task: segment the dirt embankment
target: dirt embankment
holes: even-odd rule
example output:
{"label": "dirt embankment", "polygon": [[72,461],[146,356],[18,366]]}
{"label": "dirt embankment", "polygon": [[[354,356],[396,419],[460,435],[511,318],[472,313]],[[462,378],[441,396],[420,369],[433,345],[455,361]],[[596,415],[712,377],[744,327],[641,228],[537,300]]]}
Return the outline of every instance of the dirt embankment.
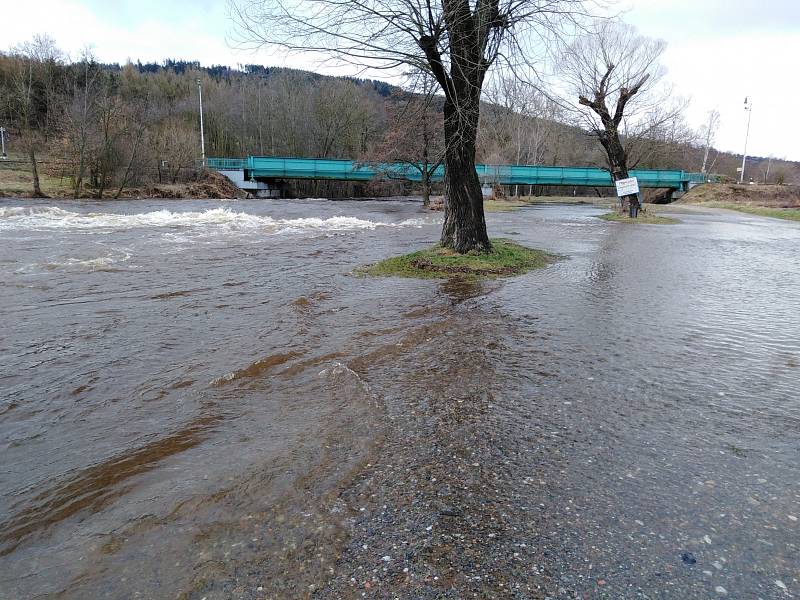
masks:
{"label": "dirt embankment", "polygon": [[171,184],[154,184],[140,188],[134,188],[124,189],[120,197],[129,198],[214,199],[245,198],[247,194],[222,175],[215,171],[207,170],[198,174],[196,180],[183,183]]}
{"label": "dirt embankment", "polygon": [[704,184],[694,188],[680,199],[676,204],[718,203],[731,204],[739,204],[746,206],[778,208],[800,208],[800,187],[791,185],[750,185],[728,184]]}
{"label": "dirt embankment", "polygon": [[[215,171],[206,170],[197,173],[184,182],[172,184],[160,184],[154,183],[138,187],[126,187],[120,192],[119,199],[164,198],[169,199],[218,199],[247,198],[248,193],[240,189],[224,176]],[[7,185],[0,185],[0,197],[34,198],[30,190],[32,186],[27,173],[6,169],[0,182]],[[75,197],[71,188],[62,181],[42,176],[42,187],[44,197],[63,199]],[[85,186],[81,194],[81,198],[98,198],[98,190]],[[102,199],[113,200],[118,188],[112,187],[104,191]]]}

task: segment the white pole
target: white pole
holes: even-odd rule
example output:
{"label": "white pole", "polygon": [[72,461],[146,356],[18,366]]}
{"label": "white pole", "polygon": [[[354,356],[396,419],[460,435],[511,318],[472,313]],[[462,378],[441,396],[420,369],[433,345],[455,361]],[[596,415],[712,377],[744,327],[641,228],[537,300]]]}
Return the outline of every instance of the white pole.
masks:
{"label": "white pole", "polygon": [[739,183],[742,184],[744,180],[745,170],[745,166],[747,154],[747,147],[749,135],[750,121],[752,114],[752,103],[751,101],[748,107],[748,98],[745,98],[745,109],[748,113],[748,117],[744,150],[740,175],[740,179]]}
{"label": "white pole", "polygon": [[4,160],[7,158],[5,144],[5,133],[6,131],[4,127],[0,127],[0,142],[2,146],[2,150],[0,154],[0,158]]}
{"label": "white pole", "polygon": [[200,124],[201,146],[201,150],[202,164],[205,168],[205,151],[204,132],[203,111],[201,82],[199,78],[197,81],[199,97],[200,117]]}

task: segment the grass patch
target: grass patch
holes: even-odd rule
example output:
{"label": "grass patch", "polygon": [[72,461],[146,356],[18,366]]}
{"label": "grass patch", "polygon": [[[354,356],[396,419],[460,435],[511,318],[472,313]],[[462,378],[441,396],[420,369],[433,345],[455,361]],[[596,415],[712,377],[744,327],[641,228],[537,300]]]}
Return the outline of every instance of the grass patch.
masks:
{"label": "grass patch", "polygon": [[490,199],[484,200],[484,210],[487,212],[505,212],[517,210],[522,207],[539,205],[556,204],[594,204],[593,198],[580,197],[580,198],[573,197],[547,196],[513,196],[500,199]]}
{"label": "grass patch", "polygon": [[622,214],[618,212],[611,212],[599,216],[598,218],[609,221],[633,224],[676,224],[681,222],[673,218],[650,214],[640,212],[638,218],[632,219],[626,214]]}
{"label": "grass patch", "polygon": [[598,201],[604,200],[604,198],[598,198],[583,196],[519,196],[519,200],[526,205],[559,204],[567,204],[590,205],[594,204]]}
{"label": "grass patch", "polygon": [[509,199],[505,199],[501,200],[484,200],[484,212],[504,212],[513,211],[528,205],[528,203],[521,201]]}
{"label": "grass patch", "polygon": [[506,239],[492,239],[493,250],[488,253],[472,252],[462,255],[437,245],[427,249],[388,259],[359,269],[355,272],[360,275],[434,279],[448,278],[453,276],[478,279],[516,276],[532,270],[542,268],[554,262],[558,257],[544,251],[525,247]]}
{"label": "grass patch", "polygon": [[[14,161],[10,160],[0,162],[0,196],[27,197],[33,193],[33,182],[29,164],[25,161]],[[41,191],[48,196],[64,196],[70,191],[69,180],[50,176],[40,170],[39,176]]]}
{"label": "grass patch", "polygon": [[696,203],[692,205],[713,208],[719,208],[738,211],[759,216],[775,218],[794,221],[800,221],[800,208],[774,208],[745,205],[736,203],[720,202],[713,202],[706,202]]}

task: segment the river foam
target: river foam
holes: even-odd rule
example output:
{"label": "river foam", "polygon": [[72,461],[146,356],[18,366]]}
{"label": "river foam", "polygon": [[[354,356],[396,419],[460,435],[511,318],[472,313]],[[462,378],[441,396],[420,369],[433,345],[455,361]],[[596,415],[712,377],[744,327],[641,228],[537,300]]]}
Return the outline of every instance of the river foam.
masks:
{"label": "river foam", "polygon": [[308,231],[335,231],[371,230],[382,227],[422,226],[418,219],[412,219],[402,223],[388,223],[347,216],[337,216],[326,218],[310,217],[291,219],[280,219],[236,211],[226,208],[215,208],[202,211],[174,212],[166,209],[142,213],[125,214],[101,212],[74,212],[55,207],[13,207],[0,207],[0,230],[79,230],[83,231],[146,228],[197,228],[205,230],[219,230],[223,232],[292,233]]}

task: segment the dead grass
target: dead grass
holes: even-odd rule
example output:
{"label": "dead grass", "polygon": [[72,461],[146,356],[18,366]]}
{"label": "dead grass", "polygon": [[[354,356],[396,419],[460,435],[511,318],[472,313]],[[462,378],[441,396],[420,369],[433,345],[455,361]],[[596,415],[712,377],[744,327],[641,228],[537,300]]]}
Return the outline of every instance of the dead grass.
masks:
{"label": "dead grass", "polygon": [[590,205],[595,204],[599,201],[604,201],[608,199],[604,198],[598,198],[587,196],[522,196],[518,199],[524,203],[529,205],[552,204],[583,204]]}
{"label": "dead grass", "polygon": [[[15,197],[30,197],[33,192],[33,182],[28,163],[14,160],[0,161],[0,196]],[[40,173],[40,184],[43,194],[54,197],[66,197],[69,193],[69,180],[51,176],[46,173]]]}
{"label": "dead grass", "polygon": [[514,199],[492,199],[484,201],[484,208],[485,212],[505,212],[517,210],[520,208],[529,205],[525,202]]}
{"label": "dead grass", "polygon": [[703,203],[696,203],[697,206],[726,209],[764,217],[777,218],[785,220],[800,221],[800,208],[774,208],[726,202],[705,202]]}
{"label": "dead grass", "polygon": [[749,185],[727,184],[704,184],[694,188],[682,197],[676,204],[701,204],[713,202],[755,207],[782,208],[800,208],[800,187],[791,185]]}
{"label": "dead grass", "polygon": [[661,216],[644,212],[640,212],[638,218],[630,218],[627,214],[623,214],[617,211],[612,212],[601,215],[598,218],[608,221],[630,224],[676,224],[680,222],[679,220],[673,218]]}
{"label": "dead grass", "polygon": [[737,211],[760,216],[795,221],[800,221],[800,187],[789,185],[749,185],[727,184],[704,184],[693,189],[677,202],[678,205],[693,205],[711,208],[719,208]]}

